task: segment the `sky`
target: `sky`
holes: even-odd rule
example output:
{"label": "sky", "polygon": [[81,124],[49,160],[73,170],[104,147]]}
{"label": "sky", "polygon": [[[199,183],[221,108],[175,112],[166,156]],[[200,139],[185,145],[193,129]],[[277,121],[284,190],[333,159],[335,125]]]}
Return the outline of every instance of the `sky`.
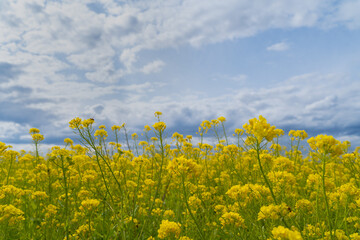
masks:
{"label": "sky", "polygon": [[227,119],[226,126],[229,131],[239,128],[250,119],[262,115],[272,124],[287,131],[291,129],[304,129],[312,136],[319,134],[329,134],[342,141],[349,140],[353,147],[360,146],[360,16],[360,1],[350,0],[221,0],[134,0],[128,1],[109,0],[0,0],[0,141],[12,145],[15,149],[28,148],[31,143],[29,128],[37,127],[45,137],[43,144],[47,146],[62,144],[64,138],[76,138],[67,123],[75,117],[94,118],[97,125],[104,124],[110,128],[113,124],[120,125],[125,122],[129,132],[141,133],[144,126],[155,123],[154,111],[163,111],[162,120],[166,122],[169,136],[175,131],[185,134],[195,134],[201,122],[223,116]]}

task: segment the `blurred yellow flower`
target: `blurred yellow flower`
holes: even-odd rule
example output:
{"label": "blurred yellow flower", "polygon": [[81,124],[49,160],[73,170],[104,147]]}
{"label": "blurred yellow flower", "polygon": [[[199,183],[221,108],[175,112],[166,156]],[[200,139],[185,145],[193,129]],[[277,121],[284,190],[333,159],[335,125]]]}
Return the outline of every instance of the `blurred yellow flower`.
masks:
{"label": "blurred yellow flower", "polygon": [[174,222],[166,220],[162,220],[160,227],[158,230],[158,237],[161,239],[169,238],[172,236],[176,236],[174,237],[179,238],[181,231],[181,224]]}

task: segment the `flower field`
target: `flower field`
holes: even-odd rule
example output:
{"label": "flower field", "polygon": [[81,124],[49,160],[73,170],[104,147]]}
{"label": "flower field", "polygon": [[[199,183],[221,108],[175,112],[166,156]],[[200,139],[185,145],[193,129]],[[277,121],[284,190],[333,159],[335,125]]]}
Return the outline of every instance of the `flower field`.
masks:
{"label": "flower field", "polygon": [[[155,112],[155,124],[144,128],[142,142],[135,133],[128,137],[125,125],[113,126],[109,130],[103,125],[95,127],[94,119],[72,119],[69,124],[81,144],[75,145],[71,139],[64,139],[65,147],[54,146],[46,156],[39,156],[39,148],[44,137],[37,128],[30,129],[35,151],[29,152],[12,150],[10,146],[0,142],[0,238],[6,239],[216,239],[360,239],[360,161],[358,149],[349,153],[350,143],[338,141],[331,136],[321,135],[309,138],[304,130],[291,130],[288,134],[290,148],[278,145],[278,138],[287,138],[282,130],[270,125],[262,116],[250,120],[230,136],[225,132],[225,117],[201,122],[197,136],[200,142],[195,144],[192,136],[184,136],[178,133],[168,133],[160,112]],[[214,136],[218,144],[213,145],[205,143],[205,136]],[[108,135],[113,135],[114,142],[107,141]]]}

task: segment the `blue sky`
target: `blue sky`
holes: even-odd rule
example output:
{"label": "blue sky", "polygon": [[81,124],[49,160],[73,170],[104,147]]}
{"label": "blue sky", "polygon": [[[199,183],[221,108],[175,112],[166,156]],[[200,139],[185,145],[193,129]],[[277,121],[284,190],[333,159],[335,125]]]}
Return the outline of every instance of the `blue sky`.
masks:
{"label": "blue sky", "polygon": [[220,1],[210,0],[127,1],[111,0],[25,0],[1,0],[0,5],[0,140],[17,148],[27,148],[30,141],[27,130],[32,127],[40,128],[45,137],[44,145],[61,144],[64,137],[74,137],[68,126],[68,121],[77,116],[84,118],[94,117],[97,123],[109,126],[126,122],[130,132],[141,132],[144,125],[154,123],[154,111],[162,111],[169,130],[187,134],[195,133],[202,120],[226,116],[229,131],[242,126],[249,119],[263,115],[271,123],[283,129],[305,129],[310,134],[331,134],[341,140],[350,140],[353,146],[360,146],[360,14],[360,1],[311,0],[297,1],[293,0],[253,1],[229,0]]}

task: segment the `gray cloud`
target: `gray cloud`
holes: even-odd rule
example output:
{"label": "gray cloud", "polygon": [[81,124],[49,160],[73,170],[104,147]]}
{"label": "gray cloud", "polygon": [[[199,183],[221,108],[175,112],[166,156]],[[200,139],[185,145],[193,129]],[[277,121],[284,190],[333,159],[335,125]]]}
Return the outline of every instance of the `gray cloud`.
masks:
{"label": "gray cloud", "polygon": [[10,121],[15,122],[21,124],[33,124],[38,125],[36,126],[42,125],[44,120],[49,123],[57,117],[51,113],[44,111],[35,108],[27,107],[22,103],[15,103],[8,101],[3,101],[2,100],[1,105],[7,107],[1,107],[0,110],[0,121]]}
{"label": "gray cloud", "polygon": [[351,93],[360,90],[358,86],[346,87],[352,82],[347,76],[331,74],[326,75],[316,74],[305,74],[284,81],[275,86],[261,89],[244,89],[234,90],[232,94],[206,98],[198,98],[191,96],[182,96],[180,101],[175,96],[159,99],[154,98],[148,102],[141,100],[119,102],[115,100],[103,102],[105,108],[102,114],[103,118],[111,120],[115,119],[130,123],[133,127],[141,129],[143,125],[154,123],[153,111],[164,111],[163,119],[168,123],[169,129],[189,133],[195,130],[204,119],[210,120],[224,115],[228,120],[226,124],[230,129],[239,128],[250,119],[262,115],[267,118],[270,123],[286,130],[295,129],[304,129],[312,135],[322,133],[333,134],[337,137],[350,136],[359,136],[358,121],[360,110],[360,104],[354,104],[359,101],[359,96]]}
{"label": "gray cloud", "polygon": [[33,14],[37,14],[43,11],[43,6],[40,5],[35,3],[27,3],[26,6],[28,7],[26,8],[31,10]]}
{"label": "gray cloud", "polygon": [[[196,47],[238,38],[248,37],[269,29],[308,27],[314,26],[318,27],[342,24],[354,28],[360,27],[360,20],[352,9],[356,9],[358,2],[354,1],[341,2],[335,1],[285,1],[281,0],[273,1],[239,1],[235,0],[217,1],[213,0],[207,1],[190,0],[180,1],[170,1],[165,4],[161,1],[143,1],[121,2],[109,0],[88,2],[74,1],[49,1],[45,4],[34,1],[26,2],[3,1],[1,8],[6,12],[0,19],[0,26],[3,32],[0,36],[0,42],[16,39],[20,48],[31,53],[49,55],[59,53],[66,54],[69,61],[87,71],[87,77],[92,81],[105,81],[112,82],[119,81],[124,75],[137,73],[142,70],[135,67],[138,53],[145,49],[157,49],[190,45]],[[117,56],[126,69],[121,69],[121,65],[114,60]],[[80,59],[86,59],[92,63],[85,66],[85,61]],[[284,45],[279,47],[284,50]]]}
{"label": "gray cloud", "polygon": [[85,5],[92,11],[98,14],[103,13],[107,13],[106,9],[103,4],[102,4],[98,2],[92,2]]}
{"label": "gray cloud", "polygon": [[0,62],[0,81],[11,80],[9,79],[14,79],[19,76],[23,72],[20,66],[13,64],[5,62]]}

